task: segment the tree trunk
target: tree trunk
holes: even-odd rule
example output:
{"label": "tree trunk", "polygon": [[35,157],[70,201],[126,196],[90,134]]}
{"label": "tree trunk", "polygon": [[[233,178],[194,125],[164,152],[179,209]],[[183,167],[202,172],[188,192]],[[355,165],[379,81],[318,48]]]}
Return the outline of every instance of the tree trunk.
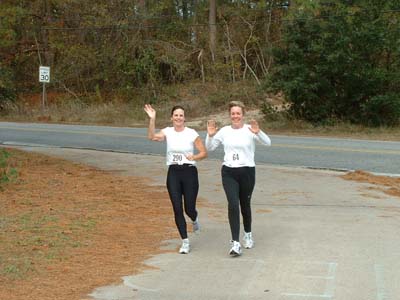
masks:
{"label": "tree trunk", "polygon": [[192,25],[189,33],[190,35],[190,41],[192,45],[197,45],[198,36],[196,24],[197,24],[197,1],[193,0],[191,0],[192,18]]}
{"label": "tree trunk", "polygon": [[143,0],[138,0],[137,3],[137,5],[140,11],[144,11],[146,7],[146,3],[145,2],[147,1]]}
{"label": "tree trunk", "polygon": [[143,35],[145,39],[148,38],[149,33],[148,30],[149,23],[148,22],[146,19],[147,13],[146,1],[144,0],[138,0],[137,7],[138,7],[139,17],[138,19],[141,20],[139,26],[142,26],[143,28]]}
{"label": "tree trunk", "polygon": [[216,20],[216,0],[210,0],[209,9],[209,29],[210,45],[210,49],[211,53],[212,61],[215,62],[216,54],[216,37],[217,33]]}
{"label": "tree trunk", "polygon": [[225,27],[225,33],[227,37],[227,39],[228,51],[231,63],[232,69],[232,82],[234,82],[236,81],[234,57],[233,52],[231,45],[231,41],[229,25],[226,22]]}
{"label": "tree trunk", "polygon": [[182,12],[182,17],[184,21],[188,20],[189,14],[189,10],[187,0],[182,0],[182,4],[181,6]]}
{"label": "tree trunk", "polygon": [[[51,63],[49,47],[49,38],[48,34],[49,34],[48,30],[44,29],[43,28],[41,33],[42,37],[43,46],[44,54],[44,65],[49,66]],[[50,18],[51,14],[51,10],[49,1],[45,0],[43,2],[43,9],[42,26],[49,26],[48,21]]]}

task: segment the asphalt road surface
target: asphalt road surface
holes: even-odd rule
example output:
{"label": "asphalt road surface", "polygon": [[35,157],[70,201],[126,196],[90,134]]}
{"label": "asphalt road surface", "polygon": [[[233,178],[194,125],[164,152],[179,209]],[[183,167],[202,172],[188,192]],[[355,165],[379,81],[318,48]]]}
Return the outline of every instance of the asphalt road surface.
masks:
{"label": "asphalt road surface", "polygon": [[[266,148],[258,144],[256,150],[256,163],[284,166],[291,166],[321,169],[338,170],[363,170],[380,174],[400,174],[400,142],[358,140],[352,139],[301,137],[271,135],[272,147]],[[146,139],[146,128],[137,128],[48,124],[0,122],[0,143],[5,145],[26,144],[34,146],[48,146],[87,149],[91,149],[142,154],[150,154],[163,155],[165,151],[165,145],[161,143],[155,143]],[[210,154],[209,158],[221,159],[223,150],[220,148]],[[205,132],[200,132],[201,136],[205,138]]]}

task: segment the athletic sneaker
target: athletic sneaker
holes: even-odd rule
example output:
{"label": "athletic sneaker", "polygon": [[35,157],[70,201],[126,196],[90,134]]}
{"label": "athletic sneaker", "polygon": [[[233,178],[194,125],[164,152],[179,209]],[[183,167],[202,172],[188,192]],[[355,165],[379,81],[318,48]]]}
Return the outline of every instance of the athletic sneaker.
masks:
{"label": "athletic sneaker", "polygon": [[250,232],[245,232],[243,240],[244,242],[244,246],[246,249],[250,249],[254,247],[254,242],[252,238],[252,233]]}
{"label": "athletic sneaker", "polygon": [[179,250],[179,253],[182,254],[188,254],[190,250],[189,238],[188,240],[187,238],[182,240],[182,245]]}
{"label": "athletic sneaker", "polygon": [[198,215],[196,219],[193,223],[192,221],[193,231],[193,232],[197,234],[200,232],[200,224],[198,219]]}
{"label": "athletic sneaker", "polygon": [[242,253],[241,246],[239,242],[231,240],[230,242],[231,244],[231,248],[229,254],[232,256],[240,256]]}

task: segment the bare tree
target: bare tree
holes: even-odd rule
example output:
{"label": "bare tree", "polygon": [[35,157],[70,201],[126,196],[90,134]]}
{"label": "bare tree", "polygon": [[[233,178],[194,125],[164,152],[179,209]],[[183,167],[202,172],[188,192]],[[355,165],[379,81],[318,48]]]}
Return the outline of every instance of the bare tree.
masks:
{"label": "bare tree", "polygon": [[238,43],[235,43],[230,32],[228,24],[226,24],[225,29],[225,36],[227,37],[229,52],[231,56],[232,66],[233,64],[232,48],[235,48],[237,52],[238,52],[244,63],[244,68],[242,76],[244,80],[246,77],[247,70],[249,70],[251,74],[252,74],[258,85],[262,85],[256,73],[253,68],[250,64],[248,60],[248,54],[249,46],[252,42],[254,38],[254,30],[255,26],[251,23],[242,18],[243,23],[247,24],[249,29],[249,35],[245,42],[243,46],[242,45],[243,49],[241,49],[239,45],[235,45]]}

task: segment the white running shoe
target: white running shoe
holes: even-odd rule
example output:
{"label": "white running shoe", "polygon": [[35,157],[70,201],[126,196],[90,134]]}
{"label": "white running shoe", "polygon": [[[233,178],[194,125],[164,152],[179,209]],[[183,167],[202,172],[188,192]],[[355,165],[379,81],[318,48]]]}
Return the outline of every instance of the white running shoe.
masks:
{"label": "white running shoe", "polygon": [[193,223],[192,221],[193,231],[196,234],[200,233],[200,229],[201,227],[198,219],[198,215],[196,219]]}
{"label": "white running shoe", "polygon": [[182,240],[182,245],[179,250],[179,253],[182,254],[188,254],[190,251],[190,247],[189,238],[188,240],[187,238]]}
{"label": "white running shoe", "polygon": [[252,233],[250,232],[245,232],[243,240],[244,242],[244,246],[246,249],[250,249],[254,247],[254,240],[252,238]]}
{"label": "white running shoe", "polygon": [[239,242],[231,240],[230,242],[231,244],[231,248],[229,252],[230,255],[233,256],[240,256],[242,253],[241,246]]}

